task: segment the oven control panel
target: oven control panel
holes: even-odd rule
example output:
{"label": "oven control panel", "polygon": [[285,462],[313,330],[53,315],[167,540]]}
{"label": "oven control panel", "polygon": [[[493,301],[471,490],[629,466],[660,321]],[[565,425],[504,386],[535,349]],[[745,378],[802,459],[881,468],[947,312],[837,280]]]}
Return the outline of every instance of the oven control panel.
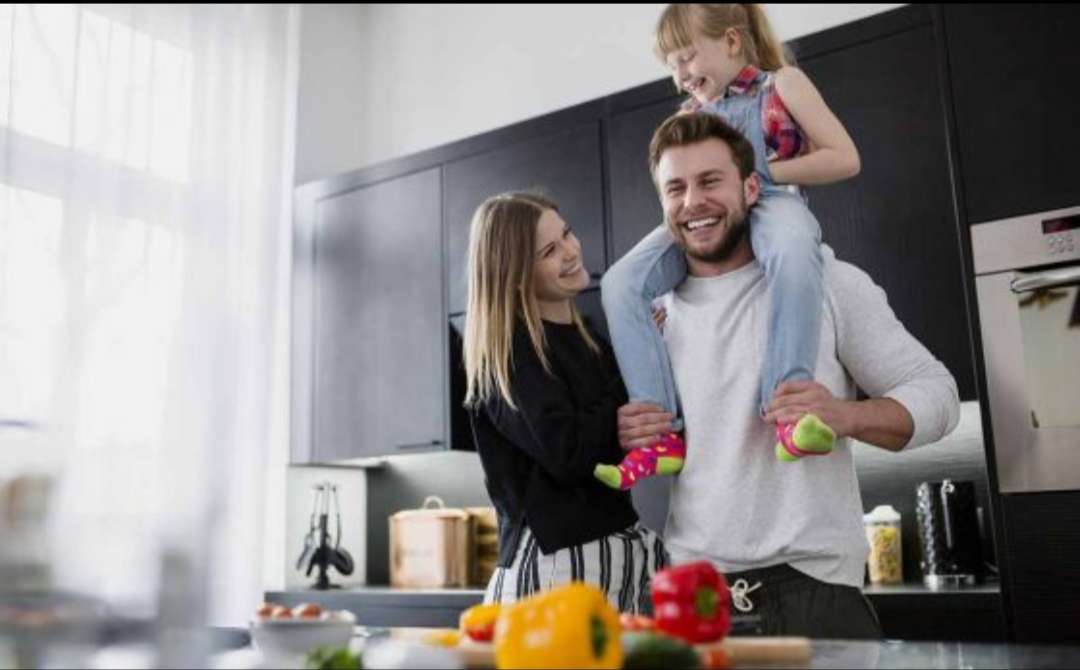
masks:
{"label": "oven control panel", "polygon": [[1046,265],[1057,265],[1080,259],[1080,205],[1070,208],[1031,214],[998,221],[976,224],[971,227],[973,263],[976,276],[999,272],[1028,269]]}
{"label": "oven control panel", "polygon": [[1046,238],[1048,250],[1051,254],[1062,254],[1076,251],[1078,243],[1074,237],[1074,233],[1070,232],[1050,234]]}

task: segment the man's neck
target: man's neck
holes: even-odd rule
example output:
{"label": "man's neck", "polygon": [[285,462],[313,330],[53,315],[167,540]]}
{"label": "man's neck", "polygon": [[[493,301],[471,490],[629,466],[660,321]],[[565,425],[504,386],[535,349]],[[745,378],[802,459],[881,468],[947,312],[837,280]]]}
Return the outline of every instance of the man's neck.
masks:
{"label": "man's neck", "polygon": [[713,277],[723,275],[741,268],[750,263],[755,259],[748,234],[732,251],[727,257],[719,261],[706,261],[687,255],[688,275],[695,277]]}

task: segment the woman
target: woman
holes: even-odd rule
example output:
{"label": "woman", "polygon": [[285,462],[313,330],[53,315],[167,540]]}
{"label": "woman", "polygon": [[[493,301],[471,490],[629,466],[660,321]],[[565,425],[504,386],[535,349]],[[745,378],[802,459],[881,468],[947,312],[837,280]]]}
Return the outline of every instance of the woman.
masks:
{"label": "woman", "polygon": [[654,572],[668,564],[662,541],[651,531],[640,527],[628,493],[607,488],[592,476],[597,463],[618,462],[623,456],[617,438],[616,411],[628,399],[610,347],[587,329],[572,301],[590,282],[582,262],[581,245],[550,199],[534,194],[510,193],[489,198],[475,211],[470,232],[468,279],[468,308],[465,326],[466,399],[489,493],[500,519],[500,562],[486,590],[485,602],[508,602],[572,581],[586,581],[599,587],[620,611],[640,613],[650,611],[649,583]]}

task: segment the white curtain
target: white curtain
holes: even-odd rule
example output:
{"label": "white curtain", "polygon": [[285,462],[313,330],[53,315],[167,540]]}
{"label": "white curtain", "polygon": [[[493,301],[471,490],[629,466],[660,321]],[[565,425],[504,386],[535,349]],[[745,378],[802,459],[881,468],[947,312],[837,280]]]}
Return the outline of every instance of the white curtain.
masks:
{"label": "white curtain", "polygon": [[27,470],[55,474],[53,574],[56,587],[97,595],[134,611],[156,611],[163,553],[184,556],[198,575],[207,567],[211,623],[242,623],[262,596],[267,528],[283,525],[283,511],[271,506],[266,477],[284,476],[287,430],[287,375],[292,145],[297,49],[297,7],[287,5],[0,5],[0,480]]}

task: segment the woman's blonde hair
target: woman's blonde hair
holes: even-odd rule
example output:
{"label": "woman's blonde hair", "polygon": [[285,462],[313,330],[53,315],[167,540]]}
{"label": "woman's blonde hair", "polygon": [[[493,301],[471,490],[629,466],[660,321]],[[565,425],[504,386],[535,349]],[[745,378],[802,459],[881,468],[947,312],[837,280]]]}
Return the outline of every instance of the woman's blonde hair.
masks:
{"label": "woman's blonde hair", "polygon": [[[472,219],[468,255],[468,292],[464,339],[464,359],[467,381],[465,407],[475,407],[489,400],[496,391],[510,407],[516,410],[510,390],[513,335],[518,319],[524,323],[533,347],[545,370],[552,374],[546,351],[547,346],[534,288],[535,236],[540,216],[547,210],[559,211],[556,203],[541,194],[512,192],[493,196],[479,206]],[[571,305],[572,320],[594,353],[601,351],[585,327],[577,310]]]}
{"label": "woman's blonde hair", "polygon": [[655,47],[656,54],[662,61],[674,51],[691,46],[696,33],[711,39],[721,39],[730,28],[739,32],[747,61],[765,71],[774,71],[793,62],[791,55],[777,38],[763,9],[760,4],[671,4],[662,13],[657,25]]}

